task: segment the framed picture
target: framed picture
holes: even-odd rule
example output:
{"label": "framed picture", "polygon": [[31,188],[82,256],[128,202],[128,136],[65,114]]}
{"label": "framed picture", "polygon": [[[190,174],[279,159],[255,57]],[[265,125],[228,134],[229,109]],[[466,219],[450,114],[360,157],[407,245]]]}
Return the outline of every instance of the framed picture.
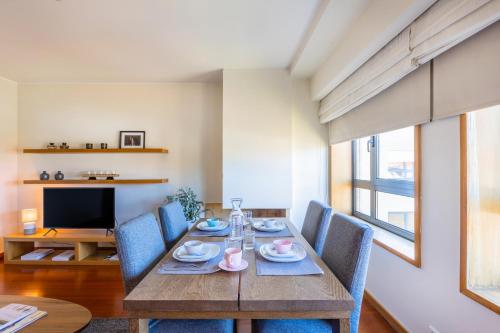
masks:
{"label": "framed picture", "polygon": [[138,149],[144,149],[145,147],[145,131],[120,131],[119,148]]}

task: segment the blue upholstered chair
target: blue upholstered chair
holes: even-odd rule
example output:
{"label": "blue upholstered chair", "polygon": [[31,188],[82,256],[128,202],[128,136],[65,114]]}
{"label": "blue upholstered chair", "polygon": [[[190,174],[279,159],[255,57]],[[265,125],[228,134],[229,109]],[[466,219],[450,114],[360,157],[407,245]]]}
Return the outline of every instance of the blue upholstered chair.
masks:
{"label": "blue upholstered chair", "polygon": [[[350,323],[350,333],[358,332],[359,320],[372,242],[373,236],[373,230],[366,224],[354,217],[339,213],[333,216],[327,235],[322,258],[332,271],[353,297],[355,302],[355,309],[351,312]],[[257,320],[253,321],[254,332],[263,333],[290,333],[295,332],[308,333],[339,332],[339,320],[326,320],[304,319],[302,320]]]}
{"label": "blue upholstered chair", "polygon": [[182,205],[178,201],[174,201],[167,204],[163,206],[159,207],[159,214],[163,236],[167,249],[168,250],[172,248],[177,242],[188,230],[188,223],[184,214]]}
{"label": "blue upholstered chair", "polygon": [[313,200],[309,204],[304,221],[301,232],[302,235],[315,250],[320,257],[324,245],[326,236],[331,219],[332,208],[320,202]]}
{"label": "blue upholstered chair", "polygon": [[[158,224],[154,215],[149,213],[135,218],[119,225],[115,231],[115,237],[126,294],[130,293],[133,289],[166,253],[166,247]],[[221,333],[228,333],[233,332],[233,320],[151,320],[149,326],[149,332],[156,333],[179,333],[183,332],[202,333],[210,332]]]}

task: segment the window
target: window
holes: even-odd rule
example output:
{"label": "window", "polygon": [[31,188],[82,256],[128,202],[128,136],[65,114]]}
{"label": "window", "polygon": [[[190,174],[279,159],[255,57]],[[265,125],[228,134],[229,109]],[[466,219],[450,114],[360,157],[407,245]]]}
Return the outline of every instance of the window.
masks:
{"label": "window", "polygon": [[461,292],[496,312],[500,314],[500,172],[500,151],[498,147],[500,139],[500,106],[472,112],[461,116],[461,263],[460,286]]}
{"label": "window", "polygon": [[420,265],[419,247],[420,243],[418,206],[419,202],[417,193],[419,189],[418,183],[419,161],[419,140],[420,126],[405,128],[355,140],[352,143],[353,169],[353,214],[383,230],[406,240],[415,250],[413,255],[401,257],[413,264]]}

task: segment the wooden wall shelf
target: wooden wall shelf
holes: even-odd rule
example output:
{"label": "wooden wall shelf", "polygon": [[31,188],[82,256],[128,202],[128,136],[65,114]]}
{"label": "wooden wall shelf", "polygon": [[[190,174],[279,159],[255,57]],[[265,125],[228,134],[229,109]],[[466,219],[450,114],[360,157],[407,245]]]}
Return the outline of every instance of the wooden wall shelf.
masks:
{"label": "wooden wall shelf", "polygon": [[156,148],[134,149],[126,149],[111,148],[107,149],[23,149],[23,153],[40,154],[69,154],[92,153],[168,153],[168,149],[162,148]]}
{"label": "wooden wall shelf", "polygon": [[[4,238],[4,260],[5,264],[31,265],[119,265],[119,262],[115,260],[108,260],[105,258],[117,252],[112,248],[100,248],[97,243],[115,243],[114,236],[97,235],[87,234],[70,234],[60,233],[43,236],[43,231],[34,235],[13,234]],[[25,254],[32,251],[37,248],[35,243],[39,243],[38,247],[45,247],[54,248],[55,252],[40,260],[34,261],[24,261],[20,259],[21,255]],[[52,257],[56,256],[66,249],[68,245],[75,250],[75,258],[69,261],[52,261]],[[64,245],[65,249],[59,249],[48,244],[44,246],[44,243],[59,244]]]}
{"label": "wooden wall shelf", "polygon": [[49,185],[56,184],[156,184],[167,183],[169,179],[126,179],[104,180],[97,180],[75,179],[68,179],[66,180],[24,180],[22,184],[45,184]]}

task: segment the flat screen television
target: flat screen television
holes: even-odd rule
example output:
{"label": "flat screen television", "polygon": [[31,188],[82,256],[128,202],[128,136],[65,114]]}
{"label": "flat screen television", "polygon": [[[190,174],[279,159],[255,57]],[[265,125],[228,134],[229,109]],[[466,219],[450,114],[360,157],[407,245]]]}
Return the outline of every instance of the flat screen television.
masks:
{"label": "flat screen television", "polygon": [[44,188],[43,195],[43,220],[44,228],[51,228],[55,229],[59,228],[82,229],[113,229],[115,224],[115,188]]}

